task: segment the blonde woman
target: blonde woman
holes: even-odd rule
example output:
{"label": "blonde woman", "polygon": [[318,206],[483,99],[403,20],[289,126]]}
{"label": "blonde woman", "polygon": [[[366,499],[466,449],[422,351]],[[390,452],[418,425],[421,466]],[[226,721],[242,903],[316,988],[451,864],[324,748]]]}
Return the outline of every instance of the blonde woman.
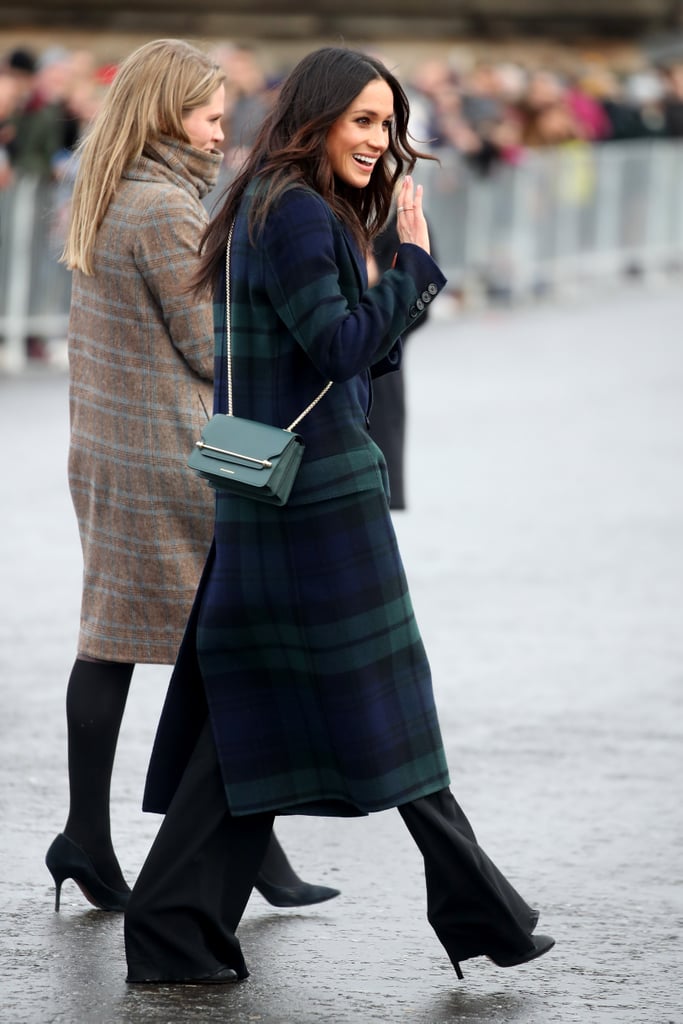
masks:
{"label": "blonde woman", "polygon": [[[212,395],[213,338],[211,305],[188,297],[187,284],[197,268],[198,241],[208,219],[201,200],[215,184],[222,158],[223,72],[203,53],[182,40],[158,40],[140,47],[123,63],[79,151],[69,234],[62,259],[73,272],[69,338],[71,440],[69,454],[69,480],[85,560],[78,651],[68,684],[67,711],[70,806],[67,823],[48,850],[45,862],[55,881],[57,910],[63,880],[73,878],[89,901],[103,910],[124,910],[130,892],[113,848],[110,829],[110,783],[119,730],[135,663],[173,664],[213,534],[213,498],[185,465]],[[295,874],[273,835],[256,886],[269,901],[282,907],[319,902],[339,894],[335,889],[307,884]]]}

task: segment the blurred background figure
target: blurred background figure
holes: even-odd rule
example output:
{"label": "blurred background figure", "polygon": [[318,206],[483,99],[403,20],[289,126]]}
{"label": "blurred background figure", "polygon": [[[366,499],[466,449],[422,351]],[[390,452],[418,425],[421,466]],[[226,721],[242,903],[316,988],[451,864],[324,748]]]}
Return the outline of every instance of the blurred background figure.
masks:
{"label": "blurred background figure", "polygon": [[[403,332],[404,350],[402,366],[398,370],[373,379],[372,386],[373,401],[370,416],[370,435],[380,448],[386,460],[390,486],[390,508],[393,512],[407,508],[406,479],[407,391],[406,386],[406,339],[427,322],[429,311],[428,305],[419,319]],[[384,229],[374,240],[373,251],[368,258],[368,283],[372,287],[392,265],[399,243],[395,207]],[[432,243],[432,254],[436,260],[438,256]]]}
{"label": "blurred background figure", "polygon": [[13,120],[18,100],[18,91],[15,78],[6,67],[0,65],[0,190],[9,186],[13,180],[13,176],[10,164],[9,151],[9,146],[14,136],[14,125]]}
{"label": "blurred background figure", "polygon": [[11,163],[16,174],[32,174],[43,180],[50,180],[53,176],[53,163],[58,154],[65,150],[72,150],[77,142],[78,135],[77,126],[67,107],[66,99],[69,70],[69,53],[62,48],[52,48],[39,57],[32,72],[27,69],[24,90],[14,117],[14,135],[9,147]]}
{"label": "blurred background figure", "polygon": [[227,43],[212,49],[212,56],[225,73],[226,101],[224,122],[225,140],[222,147],[226,157],[221,172],[221,179],[229,179],[245,160],[263,120],[270,108],[272,100],[269,94],[269,83],[256,50],[247,44]]}
{"label": "blurred background figure", "polygon": [[521,105],[522,123],[522,143],[528,147],[541,147],[555,145],[559,143],[583,138],[580,124],[573,111],[568,99],[567,89],[559,74],[544,68],[533,72],[530,76]]}

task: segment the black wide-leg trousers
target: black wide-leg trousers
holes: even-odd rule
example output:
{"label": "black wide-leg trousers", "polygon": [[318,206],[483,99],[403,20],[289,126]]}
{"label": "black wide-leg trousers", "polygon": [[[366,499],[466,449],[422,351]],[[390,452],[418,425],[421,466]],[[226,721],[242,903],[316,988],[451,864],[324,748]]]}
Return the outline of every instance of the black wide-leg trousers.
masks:
{"label": "black wide-leg trousers", "polygon": [[[236,932],[268,845],[274,817],[271,813],[234,817],[230,814],[211,729],[208,720],[135,885],[126,911],[124,931],[129,981],[177,981],[205,977],[227,966],[233,968],[241,978],[249,976]],[[428,918],[453,963],[483,954],[508,956],[531,949],[536,915],[478,845],[470,824],[448,788],[398,807],[399,811],[425,860]]]}
{"label": "black wide-leg trousers", "polygon": [[454,965],[462,960],[481,955],[508,957],[526,952],[535,946],[531,937],[539,914],[528,905],[478,844],[470,823],[448,788],[398,807],[400,813],[423,856],[427,891],[427,917]]}
{"label": "black wide-leg trousers", "polygon": [[236,932],[270,840],[274,817],[271,813],[234,817],[230,814],[210,724],[208,719],[131,894],[125,914],[124,931],[129,981],[177,981],[205,977],[225,967],[233,968],[241,979],[249,976]]}

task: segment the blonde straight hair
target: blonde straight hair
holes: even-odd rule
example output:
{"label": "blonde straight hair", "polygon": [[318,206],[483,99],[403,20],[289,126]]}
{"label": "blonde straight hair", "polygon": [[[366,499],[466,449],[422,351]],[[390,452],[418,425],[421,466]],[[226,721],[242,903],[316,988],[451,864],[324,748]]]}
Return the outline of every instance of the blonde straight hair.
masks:
{"label": "blonde straight hair", "polygon": [[189,142],[181,119],[191,111],[208,103],[225,78],[224,73],[210,57],[185,41],[173,39],[161,39],[143,45],[133,52],[121,65],[97,115],[77,150],[78,169],[73,190],[69,230],[61,259],[70,269],[78,269],[88,275],[94,273],[93,256],[96,236],[124,171],[140,157],[146,143],[155,141],[163,135]]}

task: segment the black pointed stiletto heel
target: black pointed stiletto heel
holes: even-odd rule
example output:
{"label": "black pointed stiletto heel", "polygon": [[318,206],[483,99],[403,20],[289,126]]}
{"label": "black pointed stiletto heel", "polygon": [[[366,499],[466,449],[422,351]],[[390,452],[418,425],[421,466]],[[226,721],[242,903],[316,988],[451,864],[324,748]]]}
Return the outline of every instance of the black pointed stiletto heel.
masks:
{"label": "black pointed stiletto heel", "polygon": [[462,981],[464,979],[464,975],[461,969],[460,964],[456,962],[454,966],[457,978]]}
{"label": "black pointed stiletto heel", "polygon": [[78,885],[86,899],[97,908],[106,911],[123,911],[130,896],[130,888],[123,891],[113,889],[104,883],[96,871],[90,858],[79,846],[62,833],[59,833],[49,848],[45,858],[45,863],[53,878],[55,885],[55,911],[59,912],[60,906],[61,887],[64,881],[70,878]]}

